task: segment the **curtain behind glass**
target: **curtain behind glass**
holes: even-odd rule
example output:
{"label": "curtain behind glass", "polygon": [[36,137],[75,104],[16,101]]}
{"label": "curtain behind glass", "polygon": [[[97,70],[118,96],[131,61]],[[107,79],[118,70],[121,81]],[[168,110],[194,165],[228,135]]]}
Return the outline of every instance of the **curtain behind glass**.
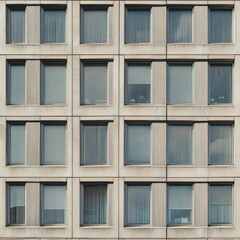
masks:
{"label": "curtain behind glass", "polygon": [[66,199],[66,186],[64,185],[42,185],[42,223],[43,225],[52,224],[64,224],[65,222]]}
{"label": "curtain behind glass", "polygon": [[8,126],[7,141],[7,154],[8,164],[11,165],[17,165],[24,164],[25,162],[25,125],[14,125],[12,124]]}
{"label": "curtain behind glass", "polygon": [[188,43],[192,42],[192,9],[169,9],[168,12],[168,43]]}
{"label": "curtain behind glass", "polygon": [[169,63],[168,67],[167,86],[167,92],[168,104],[188,104],[192,103],[192,65],[190,64],[186,65],[178,64],[174,65]]}
{"label": "curtain behind glass", "polygon": [[232,130],[232,126],[231,124],[227,125],[215,125],[211,124],[210,126],[209,124],[209,164],[231,164],[232,162],[232,151],[233,143]]}
{"label": "curtain behind glass", "polygon": [[107,222],[107,185],[101,186],[102,185],[96,186],[90,186],[85,185],[84,188],[84,224],[106,224]]}
{"label": "curtain behind glass", "polygon": [[191,164],[192,162],[192,132],[193,128],[192,125],[168,125],[167,130],[167,163],[170,164]]}
{"label": "curtain behind glass", "polygon": [[8,92],[8,104],[25,104],[25,63],[10,63],[8,66],[8,80],[7,85],[8,89],[7,94]]}
{"label": "curtain behind glass", "polygon": [[25,186],[23,185],[9,185],[8,191],[9,189],[8,202],[9,206],[8,213],[8,224],[24,224],[25,222]]}
{"label": "curtain behind glass", "polygon": [[66,65],[62,64],[57,65],[49,64],[44,64],[42,65],[42,69],[41,86],[41,104],[62,104],[66,103]]}
{"label": "curtain behind glass", "polygon": [[107,43],[107,30],[108,32],[107,26],[108,28],[107,21],[107,9],[82,9],[81,12],[81,43]]}
{"label": "curtain behind glass", "polygon": [[209,43],[231,43],[232,41],[232,9],[210,9],[209,14],[209,18],[210,18],[208,26],[209,28]]}
{"label": "curtain behind glass", "polygon": [[209,199],[209,224],[231,224],[232,222],[232,185],[210,185],[210,189],[209,194],[210,194]]}
{"label": "curtain behind glass", "polygon": [[42,12],[42,17],[41,36],[41,41],[44,43],[64,43],[65,41],[65,24],[66,10],[64,9],[57,9],[59,10],[51,9],[43,9]]}
{"label": "curtain behind glass", "polygon": [[149,185],[127,185],[127,224],[131,225],[138,224],[150,224],[150,196],[151,186]]}
{"label": "curtain behind glass", "polygon": [[127,129],[126,134],[127,132],[126,141],[126,156],[125,163],[128,164],[150,164],[150,132],[151,128],[150,125],[129,125],[131,124],[127,125]]}
{"label": "curtain behind glass", "polygon": [[25,41],[25,9],[9,9],[8,26],[7,24],[8,30],[8,43],[24,43]]}
{"label": "curtain behind glass", "polygon": [[125,42],[128,43],[149,43],[150,41],[150,27],[151,29],[150,22],[150,9],[133,9],[129,8],[131,9],[126,9],[125,30]]}
{"label": "curtain behind glass", "polygon": [[85,165],[103,164],[107,164],[107,125],[101,124],[97,125],[85,124],[81,128],[83,132],[81,136],[81,163]]}
{"label": "curtain behind glass", "polygon": [[217,64],[219,65],[214,64],[210,64],[209,67],[209,104],[213,104],[230,103],[232,102],[232,64]]}
{"label": "curtain behind glass", "polygon": [[107,103],[107,73],[108,75],[107,63],[103,63],[101,64],[84,64],[82,65],[83,69],[82,68],[83,73],[82,82],[81,80],[82,86],[81,85],[82,92],[82,104],[103,104]]}
{"label": "curtain behind glass", "polygon": [[66,131],[66,126],[64,125],[49,125],[43,124],[42,126],[42,130],[43,138],[41,141],[42,146],[41,151],[42,155],[43,153],[42,159],[42,163],[45,164],[64,164],[65,162],[65,153],[66,145],[65,140],[66,142],[66,135],[65,137]]}

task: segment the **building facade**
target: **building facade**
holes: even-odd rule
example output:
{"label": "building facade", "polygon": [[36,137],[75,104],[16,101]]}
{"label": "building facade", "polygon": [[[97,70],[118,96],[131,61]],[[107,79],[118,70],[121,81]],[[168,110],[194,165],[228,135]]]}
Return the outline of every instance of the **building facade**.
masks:
{"label": "building facade", "polygon": [[77,240],[92,239],[126,240],[135,239],[184,240],[240,240],[240,230],[240,143],[240,1],[236,0],[151,0],[103,0],[0,0],[0,84],[0,206],[0,239]]}

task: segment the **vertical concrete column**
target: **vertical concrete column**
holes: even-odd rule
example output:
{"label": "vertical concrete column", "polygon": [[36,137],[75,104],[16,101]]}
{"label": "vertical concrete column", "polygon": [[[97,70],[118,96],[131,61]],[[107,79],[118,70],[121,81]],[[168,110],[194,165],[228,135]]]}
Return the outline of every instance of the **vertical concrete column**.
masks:
{"label": "vertical concrete column", "polygon": [[164,6],[155,6],[153,7],[152,8],[152,43],[155,44],[166,44],[166,7]]}
{"label": "vertical concrete column", "polygon": [[108,164],[111,165],[113,164],[113,156],[114,158],[113,150],[113,146],[114,142],[116,139],[114,135],[115,130],[114,123],[112,122],[108,122]]}
{"label": "vertical concrete column", "polygon": [[40,6],[27,6],[26,10],[27,16],[27,22],[26,20],[27,26],[27,43],[29,44],[36,43],[34,44],[39,44],[40,42]]}
{"label": "vertical concrete column", "polygon": [[114,65],[113,61],[109,61],[108,64],[108,80],[107,78],[108,82],[108,103],[111,104],[113,103],[113,81],[115,80],[114,77],[115,76],[114,71]]}

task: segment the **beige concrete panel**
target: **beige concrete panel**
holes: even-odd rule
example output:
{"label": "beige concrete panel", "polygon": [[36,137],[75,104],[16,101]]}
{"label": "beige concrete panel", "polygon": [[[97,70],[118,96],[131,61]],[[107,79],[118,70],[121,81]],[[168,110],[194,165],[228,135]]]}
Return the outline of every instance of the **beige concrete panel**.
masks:
{"label": "beige concrete panel", "polygon": [[195,164],[195,166],[203,166],[207,167],[208,165],[208,124],[206,123],[196,123],[194,124],[193,135],[193,164]]}
{"label": "beige concrete panel", "polygon": [[26,125],[26,151],[27,165],[40,165],[40,124],[36,122],[27,122]]}
{"label": "beige concrete panel", "polygon": [[39,226],[40,224],[40,184],[38,183],[31,183],[27,182],[25,186],[26,192],[26,213],[27,211],[26,222],[27,226]]}
{"label": "beige concrete panel", "polygon": [[233,131],[233,137],[234,135],[233,140],[233,163],[237,169],[240,169],[240,161],[238,156],[240,156],[240,148],[238,147],[240,143],[239,140],[240,142],[240,118],[238,117],[236,117],[234,122]]}
{"label": "beige concrete panel", "polygon": [[[0,81],[0,83],[2,87],[0,89],[0,106],[2,110],[5,107],[6,103],[7,92],[6,91],[6,84],[7,80],[6,82],[7,77],[6,72],[6,57],[4,56],[0,56],[0,70],[2,78],[1,76]],[[4,115],[2,111],[1,110],[0,115]],[[1,13],[0,15],[0,20],[1,18]],[[1,24],[0,26],[0,31],[1,29]],[[1,4],[0,6],[1,8]]]}
{"label": "beige concrete panel", "polygon": [[[194,71],[193,72],[193,77],[195,84],[195,104],[198,105],[207,105],[208,103],[208,63],[206,62],[194,62],[193,67]],[[193,100],[194,98],[194,93],[193,95]],[[194,101],[193,102],[194,104]]]}
{"label": "beige concrete panel", "polygon": [[26,81],[27,89],[26,94],[27,94],[26,98],[27,100],[27,104],[32,105],[39,105],[40,103],[40,61],[36,60],[27,60],[26,63]]}
{"label": "beige concrete panel", "polygon": [[40,6],[27,6],[26,11],[26,21],[27,25],[26,27],[27,39],[27,43],[30,44],[39,44],[40,42]]}
{"label": "beige concrete panel", "polygon": [[6,153],[6,138],[7,140],[6,135],[7,137],[6,133],[7,125],[5,117],[0,117],[0,133],[1,131],[0,140],[0,149],[1,147],[2,151],[0,151],[0,169],[3,169],[6,165],[6,159],[7,161],[6,156],[7,158]]}
{"label": "beige concrete panel", "polygon": [[195,44],[207,44],[208,42],[208,7],[206,6],[195,6],[193,10],[194,24],[194,35],[193,40]]}

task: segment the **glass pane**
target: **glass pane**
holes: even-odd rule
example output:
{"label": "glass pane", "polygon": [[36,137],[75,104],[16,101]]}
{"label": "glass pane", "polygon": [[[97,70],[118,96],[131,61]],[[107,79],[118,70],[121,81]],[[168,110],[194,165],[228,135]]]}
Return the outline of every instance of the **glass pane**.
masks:
{"label": "glass pane", "polygon": [[151,186],[149,185],[127,185],[127,212],[126,210],[127,218],[127,223],[128,225],[141,224],[150,224],[150,196]]}
{"label": "glass pane", "polygon": [[137,65],[132,64],[128,64],[127,66],[126,81],[127,79],[126,96],[126,102],[127,104],[146,103],[150,103],[150,99],[151,79],[151,65],[149,64],[135,64]]}
{"label": "glass pane", "polygon": [[217,104],[228,103],[232,103],[232,64],[219,64],[221,65],[210,64],[209,67],[209,104]]}
{"label": "glass pane", "polygon": [[84,219],[84,224],[106,224],[107,222],[107,185],[101,185],[97,186],[91,185],[84,185]]}
{"label": "glass pane", "polygon": [[150,25],[150,9],[126,9],[125,31],[125,42],[128,43],[149,43],[150,41],[150,30],[151,26]]}
{"label": "glass pane", "polygon": [[178,64],[174,65],[169,63],[168,67],[167,86],[168,105],[169,104],[188,104],[192,103],[192,66],[191,64],[187,65]]}
{"label": "glass pane", "polygon": [[192,125],[168,125],[167,130],[167,163],[170,164],[191,164],[192,162],[192,133],[193,129]]}
{"label": "glass pane", "polygon": [[169,9],[168,12],[168,43],[188,43],[192,42],[192,9]]}
{"label": "glass pane", "polygon": [[8,104],[25,104],[25,63],[10,63],[8,66],[8,80],[7,85],[8,89],[7,94],[8,92]]}
{"label": "glass pane", "polygon": [[25,186],[23,185],[8,185],[8,209],[8,224],[24,224],[25,222]]}
{"label": "glass pane", "polygon": [[42,219],[42,223],[43,225],[56,224],[63,224],[65,223],[66,199],[66,185],[42,185],[42,198],[41,203],[42,209],[41,213]]}
{"label": "glass pane", "polygon": [[191,224],[192,222],[192,186],[186,185],[169,185],[168,188],[168,224],[172,225]]}
{"label": "glass pane", "polygon": [[41,150],[42,154],[42,163],[45,164],[64,164],[65,162],[65,156],[66,156],[65,152],[66,146],[66,125],[48,125],[44,124],[43,126],[42,124],[42,142],[41,140],[42,148]]}
{"label": "glass pane", "polygon": [[81,43],[107,43],[107,33],[108,29],[107,22],[107,9],[82,9],[81,14]]}
{"label": "glass pane", "polygon": [[209,43],[231,43],[232,41],[232,9],[210,9],[209,16],[210,14],[209,26],[208,24],[209,30]]}
{"label": "glass pane", "polygon": [[107,124],[91,125],[93,124],[83,124],[81,130],[82,130],[81,139],[81,164],[88,165],[92,165],[107,164]]}
{"label": "glass pane", "polygon": [[84,104],[106,104],[107,102],[107,78],[108,70],[107,63],[102,63],[104,64],[85,64],[81,65],[83,66],[82,72],[83,70],[83,75],[81,83],[82,95],[81,103]]}
{"label": "glass pane", "polygon": [[65,24],[66,10],[64,9],[57,9],[59,10],[53,9],[43,9],[42,13],[42,17],[41,36],[41,41],[44,43],[64,43],[65,41]]}
{"label": "glass pane", "polygon": [[232,125],[215,125],[211,124],[210,126],[209,124],[209,164],[231,164],[232,162],[232,150],[233,144],[232,129]]}
{"label": "glass pane", "polygon": [[127,136],[126,137],[126,153],[125,158],[126,156],[125,163],[128,164],[150,164],[150,134],[151,126],[149,125],[127,125],[126,132]]}
{"label": "glass pane", "polygon": [[42,68],[43,72],[43,75],[41,79],[42,83],[41,96],[41,104],[62,104],[66,103],[66,65],[60,64],[62,65],[44,64]]}
{"label": "glass pane", "polygon": [[23,9],[9,9],[8,22],[8,43],[24,43],[25,41],[25,10]]}
{"label": "glass pane", "polygon": [[25,162],[25,125],[17,125],[10,124],[12,125],[8,125],[7,140],[7,162],[10,166],[11,165],[18,164],[16,165],[24,164]]}
{"label": "glass pane", "polygon": [[232,185],[210,185],[209,198],[209,224],[231,224],[232,222]]}

